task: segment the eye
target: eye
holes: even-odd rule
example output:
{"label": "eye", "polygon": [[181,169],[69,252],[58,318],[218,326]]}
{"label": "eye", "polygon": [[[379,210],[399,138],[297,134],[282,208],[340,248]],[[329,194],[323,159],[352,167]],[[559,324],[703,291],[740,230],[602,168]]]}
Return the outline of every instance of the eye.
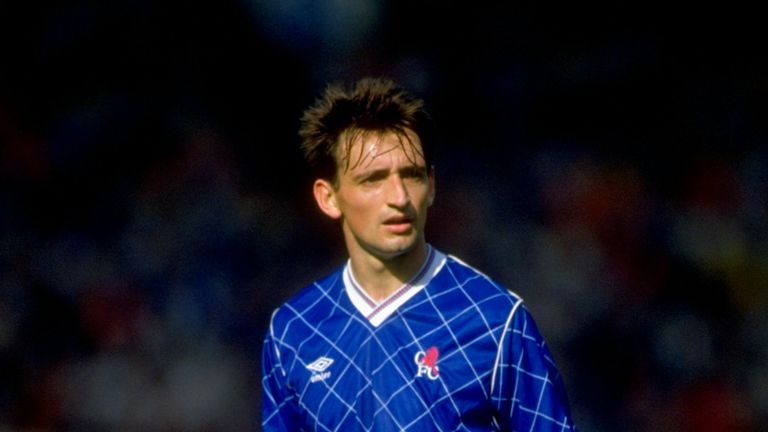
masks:
{"label": "eye", "polygon": [[413,167],[412,169],[407,169],[402,172],[401,176],[405,179],[411,180],[422,181],[426,180],[427,176],[425,169],[421,169],[417,167]]}
{"label": "eye", "polygon": [[372,185],[382,182],[386,177],[386,173],[375,172],[370,174],[369,174],[362,177],[359,182],[366,185]]}
{"label": "eye", "polygon": [[406,177],[409,178],[420,179],[424,177],[426,177],[420,172],[412,171],[414,172],[410,172],[406,173]]}

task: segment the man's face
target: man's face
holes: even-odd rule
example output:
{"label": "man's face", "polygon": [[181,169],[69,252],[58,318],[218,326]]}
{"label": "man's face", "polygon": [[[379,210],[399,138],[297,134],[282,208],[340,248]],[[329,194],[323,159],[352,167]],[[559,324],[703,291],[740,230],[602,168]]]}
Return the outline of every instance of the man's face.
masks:
{"label": "man's face", "polygon": [[426,166],[420,140],[415,134],[409,131],[407,137],[390,132],[361,134],[354,139],[347,155],[344,145],[339,146],[337,184],[330,192],[337,212],[326,213],[341,220],[346,243],[350,254],[365,253],[387,260],[409,252],[425,243],[424,230],[428,208],[434,199],[434,172]]}

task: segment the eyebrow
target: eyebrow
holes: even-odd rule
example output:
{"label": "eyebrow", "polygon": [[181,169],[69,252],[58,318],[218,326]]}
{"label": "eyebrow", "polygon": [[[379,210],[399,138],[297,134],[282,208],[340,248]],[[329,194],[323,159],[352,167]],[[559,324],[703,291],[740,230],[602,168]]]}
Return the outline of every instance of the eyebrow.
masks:
{"label": "eyebrow", "polygon": [[353,180],[358,181],[368,179],[374,177],[388,175],[390,169],[376,169],[372,170],[365,170],[357,174],[352,176]]}
{"label": "eyebrow", "polygon": [[[398,170],[398,173],[402,175],[415,175],[422,176],[427,174],[427,169],[425,165],[408,165]],[[352,176],[353,180],[357,181],[373,177],[384,175],[389,175],[390,170],[385,168],[381,169],[366,170],[356,175]]]}
{"label": "eyebrow", "polygon": [[399,170],[401,174],[407,174],[426,175],[427,173],[427,167],[424,165],[418,165],[414,164],[405,167],[400,170]]}

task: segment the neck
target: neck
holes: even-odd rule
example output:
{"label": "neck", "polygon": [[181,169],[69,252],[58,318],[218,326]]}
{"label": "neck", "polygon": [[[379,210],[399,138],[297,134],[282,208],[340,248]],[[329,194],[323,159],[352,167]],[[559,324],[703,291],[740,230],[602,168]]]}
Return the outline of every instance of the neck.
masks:
{"label": "neck", "polygon": [[371,253],[350,253],[350,261],[355,279],[371,298],[377,301],[385,299],[411,280],[422,267],[427,257],[427,243],[421,242],[412,250],[397,256],[389,258],[381,258]]}

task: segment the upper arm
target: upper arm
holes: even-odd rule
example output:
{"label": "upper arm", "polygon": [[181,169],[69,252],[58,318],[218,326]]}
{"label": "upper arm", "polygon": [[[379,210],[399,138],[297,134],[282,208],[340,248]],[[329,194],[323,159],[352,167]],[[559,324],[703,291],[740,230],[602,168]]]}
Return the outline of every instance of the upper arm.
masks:
{"label": "upper arm", "polygon": [[264,431],[294,431],[299,430],[299,416],[294,393],[290,387],[285,370],[281,362],[279,346],[272,333],[274,327],[270,326],[270,332],[265,338],[262,350],[262,427]]}
{"label": "upper arm", "polygon": [[498,360],[494,370],[493,395],[500,422],[510,430],[562,431],[575,430],[571,416],[563,381],[551,354],[531,315],[521,300],[510,313],[499,348]]}

